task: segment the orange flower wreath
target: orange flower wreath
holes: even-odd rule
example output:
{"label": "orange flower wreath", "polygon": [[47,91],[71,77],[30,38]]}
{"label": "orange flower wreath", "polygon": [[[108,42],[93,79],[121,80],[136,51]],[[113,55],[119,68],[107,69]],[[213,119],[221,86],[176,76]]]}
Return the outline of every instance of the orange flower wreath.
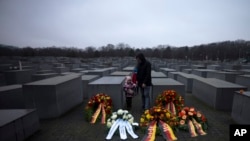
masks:
{"label": "orange flower wreath", "polygon": [[177,115],[177,114],[184,106],[184,101],[183,97],[178,94],[175,90],[166,90],[164,91],[159,95],[158,96],[156,99],[155,104],[158,106],[164,107],[170,111],[171,111],[172,114]]}
{"label": "orange flower wreath", "polygon": [[106,117],[110,117],[110,116],[112,112],[112,101],[111,97],[104,93],[99,93],[92,97],[91,97],[87,104],[85,108],[85,116],[87,121],[90,121],[90,123],[95,123],[98,118],[99,114],[102,113],[101,122],[103,124],[107,123],[106,122]]}

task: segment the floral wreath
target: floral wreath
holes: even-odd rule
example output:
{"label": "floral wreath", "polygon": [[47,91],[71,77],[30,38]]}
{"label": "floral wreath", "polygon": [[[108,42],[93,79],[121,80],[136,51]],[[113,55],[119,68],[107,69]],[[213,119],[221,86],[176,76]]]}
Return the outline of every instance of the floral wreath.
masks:
{"label": "floral wreath", "polygon": [[174,134],[173,129],[177,129],[178,125],[178,118],[165,108],[160,106],[155,106],[147,110],[145,110],[140,119],[140,126],[143,130],[144,132],[147,131],[147,133],[144,139],[153,140],[154,140],[156,134],[160,135],[159,134],[161,133],[166,140],[177,140],[176,136]]}
{"label": "floral wreath", "polygon": [[158,95],[155,101],[155,103],[157,106],[161,106],[164,107],[170,111],[171,111],[172,114],[177,115],[177,114],[184,106],[184,101],[183,97],[178,94],[175,90],[167,90],[163,91],[160,95]]}
{"label": "floral wreath", "polygon": [[[200,111],[196,111],[194,107],[185,107],[179,112],[178,116],[179,120],[179,128],[190,132],[191,137],[195,137],[199,134],[202,135],[206,135],[207,133],[205,132],[207,129],[208,128],[207,119]],[[198,134],[196,133],[198,132]]]}
{"label": "floral wreath", "polygon": [[139,137],[134,133],[132,125],[133,126],[139,126],[137,125],[139,124],[134,122],[134,117],[126,110],[125,110],[120,109],[115,112],[112,113],[111,117],[108,118],[106,125],[109,130],[108,135],[107,133],[106,139],[108,140],[112,139],[112,137],[118,128],[119,128],[120,136],[121,139],[127,139],[126,131],[135,139]]}
{"label": "floral wreath", "polygon": [[111,115],[112,111],[112,101],[111,97],[104,93],[99,93],[92,97],[91,97],[87,104],[85,108],[85,116],[87,121],[90,121],[90,123],[95,123],[99,116],[100,112],[102,112],[101,123],[104,124],[106,123],[106,117],[109,117]]}

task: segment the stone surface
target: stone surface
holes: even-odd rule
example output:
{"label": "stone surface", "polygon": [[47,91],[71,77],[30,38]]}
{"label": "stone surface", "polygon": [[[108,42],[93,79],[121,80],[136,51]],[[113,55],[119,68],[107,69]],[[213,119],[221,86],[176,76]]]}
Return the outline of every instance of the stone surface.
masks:
{"label": "stone surface", "polygon": [[116,71],[114,72],[113,72],[109,75],[114,76],[131,76],[132,73],[128,71]]}
{"label": "stone surface", "polygon": [[239,124],[250,124],[250,114],[249,110],[250,104],[250,91],[243,92],[242,94],[238,91],[236,91],[234,95],[234,97],[232,111],[231,115],[234,120]]}
{"label": "stone surface", "polygon": [[25,108],[25,104],[23,95],[22,90],[22,85],[15,84],[17,85],[9,85],[0,87],[0,109],[21,109]]}
{"label": "stone surface", "polygon": [[223,69],[221,65],[207,65],[207,69],[218,70],[222,70]]}
{"label": "stone surface", "polygon": [[40,126],[39,118],[38,117],[35,109],[9,109],[7,110],[0,110],[0,140],[3,141],[21,141],[26,139],[39,130]]}
{"label": "stone surface", "polygon": [[72,69],[69,71],[78,73],[85,70],[86,69],[81,68],[75,68],[73,69]]}
{"label": "stone surface", "polygon": [[36,74],[44,74],[53,73],[55,72],[51,69],[46,69],[48,70],[40,70],[36,71]]}
{"label": "stone surface", "polygon": [[89,99],[88,95],[89,91],[89,88],[88,83],[89,83],[101,77],[98,75],[82,75],[81,77],[82,81],[83,97],[85,99]]}
{"label": "stone surface", "polygon": [[17,84],[22,84],[26,83],[31,82],[31,80],[32,70],[12,70],[10,71],[6,71],[4,72],[6,84],[8,85]]}
{"label": "stone surface", "polygon": [[191,68],[194,69],[206,69],[206,66],[202,65],[191,65]]}
{"label": "stone surface", "polygon": [[208,71],[209,72],[213,72],[217,70],[205,69],[193,69],[192,71],[192,75],[193,74],[206,78],[207,76]]}
{"label": "stone surface", "polygon": [[122,71],[126,71],[133,72],[134,68],[134,66],[129,66],[124,68],[123,67]]}
{"label": "stone surface", "polygon": [[69,72],[70,71],[69,68],[65,67],[54,67],[53,70],[57,73],[61,74],[62,73]]}
{"label": "stone surface", "polygon": [[182,72],[189,74],[193,73],[192,72],[192,69],[183,69]]}
{"label": "stone surface", "polygon": [[165,90],[174,90],[180,95],[184,98],[185,98],[185,85],[171,78],[152,78],[152,82],[153,86],[152,85],[151,101],[151,105],[153,105],[157,96]]}
{"label": "stone surface", "polygon": [[165,74],[166,74],[167,77],[169,77],[169,72],[176,72],[176,70],[175,69],[167,68],[160,68],[160,72],[161,71]]}
{"label": "stone surface", "polygon": [[181,72],[185,69],[187,69],[191,67],[187,65],[176,65],[175,68],[176,70]]}
{"label": "stone surface", "polygon": [[5,78],[4,74],[0,72],[0,86],[6,85]]}
{"label": "stone surface", "polygon": [[112,71],[108,68],[101,68],[103,69],[98,69],[86,71],[88,72],[85,74],[91,75],[95,75],[104,76],[108,76],[111,72]]}
{"label": "stone surface", "polygon": [[177,76],[180,74],[186,74],[182,72],[176,72],[178,71],[174,72],[170,72],[168,73],[168,77],[173,79],[176,80],[177,80]]}
{"label": "stone surface", "polygon": [[189,93],[192,93],[193,85],[193,79],[202,79],[204,78],[193,74],[188,74],[182,73],[178,75],[177,76],[177,81],[178,81],[183,84],[185,85],[185,91]]}
{"label": "stone surface", "polygon": [[97,94],[98,93],[104,93],[110,96],[112,99],[114,105],[114,109],[124,108],[125,102],[125,98],[123,90],[123,86],[125,78],[126,77],[120,76],[105,76],[93,81],[88,84],[89,88],[89,92],[88,97],[91,97]]}
{"label": "stone surface", "polygon": [[43,73],[41,74],[32,74],[32,81],[36,81],[41,80],[48,78],[54,77],[60,75],[56,73]]}
{"label": "stone surface", "polygon": [[151,77],[154,78],[166,78],[168,76],[162,72],[155,71],[151,71]]}
{"label": "stone surface", "polygon": [[250,75],[237,75],[236,78],[236,82],[234,83],[244,86],[248,87],[247,88],[249,92],[250,90]]}
{"label": "stone surface", "polygon": [[12,67],[12,64],[0,64],[0,73],[3,72],[7,71],[11,68],[9,67]]}
{"label": "stone surface", "polygon": [[208,71],[207,74],[207,78],[215,78],[223,80],[230,82],[235,83],[236,79],[236,76],[241,74],[236,72],[231,72],[217,71]]}
{"label": "stone surface", "polygon": [[218,110],[225,111],[229,111],[229,113],[232,109],[232,106],[233,102],[234,92],[238,90],[246,90],[247,88],[243,86],[225,81],[214,78],[207,78],[205,79],[194,79],[193,82],[193,90],[192,94],[205,103],[214,108]]}
{"label": "stone surface", "polygon": [[63,76],[59,76],[38,81],[37,81],[23,85],[23,92],[25,99],[25,103],[27,108],[37,108],[37,113],[38,111],[39,118],[43,119],[48,118],[53,118],[58,117],[65,113],[82,102],[83,101],[81,75],[77,74],[71,74]]}

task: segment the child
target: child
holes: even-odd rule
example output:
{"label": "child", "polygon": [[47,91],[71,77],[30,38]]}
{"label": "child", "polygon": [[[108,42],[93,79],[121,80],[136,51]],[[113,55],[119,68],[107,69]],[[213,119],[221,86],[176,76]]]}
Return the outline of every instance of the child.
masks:
{"label": "child", "polygon": [[134,95],[135,92],[136,84],[132,82],[132,80],[131,76],[126,76],[125,83],[123,87],[124,92],[125,90],[126,102],[127,108],[129,111],[132,107],[132,99]]}

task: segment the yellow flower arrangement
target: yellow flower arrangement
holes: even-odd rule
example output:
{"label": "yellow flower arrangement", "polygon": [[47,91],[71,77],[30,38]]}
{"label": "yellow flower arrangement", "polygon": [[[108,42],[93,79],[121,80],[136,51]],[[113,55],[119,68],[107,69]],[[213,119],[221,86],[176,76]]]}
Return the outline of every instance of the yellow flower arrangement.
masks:
{"label": "yellow flower arrangement", "polygon": [[[207,133],[205,132],[207,129],[208,128],[207,119],[200,111],[195,111],[197,110],[193,107],[185,107],[178,113],[179,123],[179,129],[182,129],[187,131],[189,130],[191,137],[195,137],[199,134],[202,135],[206,135]],[[196,133],[198,132],[198,134]]]}
{"label": "yellow flower arrangement", "polygon": [[90,123],[95,123],[101,111],[102,113],[101,123],[104,124],[106,123],[106,117],[109,117],[111,115],[112,111],[112,106],[113,108],[112,101],[111,97],[104,93],[99,93],[92,97],[91,97],[87,104],[85,108],[85,117],[87,121],[90,121]]}
{"label": "yellow flower arrangement", "polygon": [[[160,135],[160,133],[164,136],[165,134],[169,137],[165,137],[172,140],[176,140],[177,139],[174,134],[172,129],[178,127],[178,118],[174,115],[168,110],[163,107],[158,106],[154,106],[148,110],[145,110],[143,114],[141,115],[140,120],[140,124],[139,124],[141,128],[144,132],[148,131],[148,135],[144,138],[154,138],[154,136],[152,136],[152,132],[153,133],[157,135]],[[153,129],[155,131],[150,131]],[[161,130],[163,132],[160,132]],[[152,128],[155,127],[157,128]]]}
{"label": "yellow flower arrangement", "polygon": [[155,102],[156,106],[159,106],[164,107],[170,111],[171,111],[172,114],[176,115],[184,106],[184,101],[183,97],[178,94],[175,90],[167,90],[163,91],[160,95],[158,95]]}

